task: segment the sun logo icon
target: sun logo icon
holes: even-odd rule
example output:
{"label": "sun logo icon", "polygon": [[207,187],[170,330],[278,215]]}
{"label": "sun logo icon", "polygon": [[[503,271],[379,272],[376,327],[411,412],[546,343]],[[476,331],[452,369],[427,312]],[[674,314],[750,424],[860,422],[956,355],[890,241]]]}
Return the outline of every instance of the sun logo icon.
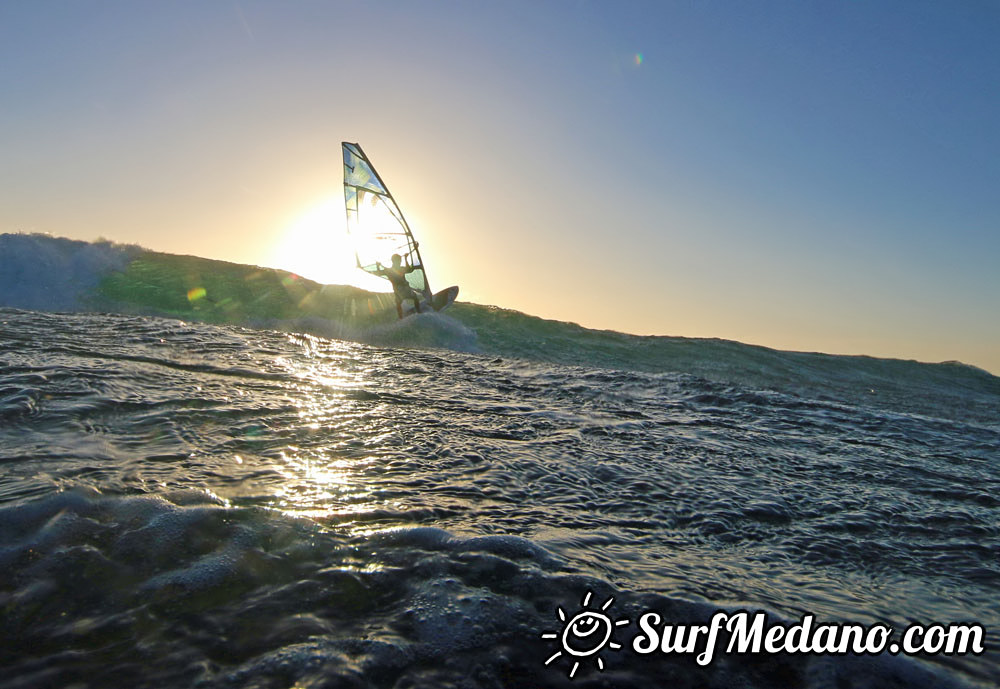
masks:
{"label": "sun logo icon", "polygon": [[564,624],[561,632],[543,632],[540,638],[550,640],[559,638],[562,648],[547,659],[543,665],[548,666],[562,656],[564,652],[572,657],[572,666],[568,675],[572,680],[579,668],[581,660],[596,655],[596,665],[599,671],[604,671],[604,660],[597,654],[606,646],[614,650],[620,649],[621,645],[612,640],[612,633],[615,627],[629,624],[629,619],[620,619],[613,622],[605,612],[615,600],[612,596],[597,610],[588,609],[593,593],[588,590],[582,601],[581,610],[568,620],[566,612],[561,607],[557,607],[558,618]]}

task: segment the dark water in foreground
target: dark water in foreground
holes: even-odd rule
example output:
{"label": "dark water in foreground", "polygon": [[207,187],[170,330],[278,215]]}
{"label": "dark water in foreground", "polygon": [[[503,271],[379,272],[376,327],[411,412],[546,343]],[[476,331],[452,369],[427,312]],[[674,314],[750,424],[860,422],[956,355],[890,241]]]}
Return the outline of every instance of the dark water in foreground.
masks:
{"label": "dark water in foreground", "polygon": [[[1000,425],[989,390],[969,391],[975,413],[956,406],[962,387],[918,380],[929,397],[900,405],[818,383],[809,395],[809,372],[798,371],[795,388],[682,374],[576,366],[452,351],[393,349],[300,335],[111,315],[61,315],[0,309],[0,687],[68,686],[377,687],[449,686],[900,687],[991,685],[1000,674]],[[674,623],[703,623],[717,608],[761,610],[789,620],[811,612],[820,620],[888,624],[978,622],[988,630],[986,654],[957,657],[723,656],[704,669],[688,657],[637,656],[628,645],[640,612],[652,608]],[[585,658],[572,681],[568,657],[543,665],[560,647],[540,634],[559,629],[558,607],[572,615],[588,591],[616,617],[633,621],[615,634],[625,647]],[[429,314],[395,327],[392,337],[405,342],[408,327],[452,332],[459,323]]]}

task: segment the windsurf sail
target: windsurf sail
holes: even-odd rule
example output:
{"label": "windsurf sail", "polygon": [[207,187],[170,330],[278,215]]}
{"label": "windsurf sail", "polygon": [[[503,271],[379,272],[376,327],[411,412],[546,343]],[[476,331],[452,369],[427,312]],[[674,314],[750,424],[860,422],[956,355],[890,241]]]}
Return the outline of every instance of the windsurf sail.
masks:
{"label": "windsurf sail", "polygon": [[343,142],[344,178],[344,189],[348,231],[355,249],[358,268],[375,275],[390,265],[393,254],[399,254],[404,264],[411,265],[415,269],[405,274],[405,279],[413,289],[430,299],[431,294],[417,244],[402,213],[385,184],[379,176],[359,145],[355,143]]}

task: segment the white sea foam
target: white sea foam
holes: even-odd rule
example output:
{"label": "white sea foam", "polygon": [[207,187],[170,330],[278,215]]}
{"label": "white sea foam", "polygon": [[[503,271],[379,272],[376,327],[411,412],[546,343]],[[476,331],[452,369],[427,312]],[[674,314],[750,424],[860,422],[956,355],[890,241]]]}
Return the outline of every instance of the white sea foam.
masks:
{"label": "white sea foam", "polygon": [[123,245],[101,240],[91,243],[37,234],[2,234],[0,238],[0,306],[47,311],[75,311],[87,308],[87,298],[90,291],[110,272],[124,269],[131,260],[143,250],[136,245]]}

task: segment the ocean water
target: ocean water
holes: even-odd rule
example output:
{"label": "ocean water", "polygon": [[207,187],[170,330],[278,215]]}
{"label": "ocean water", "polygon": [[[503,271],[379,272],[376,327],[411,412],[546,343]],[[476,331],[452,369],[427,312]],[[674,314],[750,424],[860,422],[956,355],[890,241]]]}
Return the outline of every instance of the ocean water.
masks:
{"label": "ocean water", "polygon": [[[453,314],[425,314],[368,330],[360,342],[282,330],[203,324],[153,316],[0,310],[0,687],[869,687],[996,687],[1000,661],[1000,380],[970,367],[784,353],[732,343],[603,334],[493,310],[460,306]],[[771,619],[881,624],[979,623],[987,630],[985,653],[949,656],[722,654],[703,667],[690,655],[637,654],[628,643],[644,610],[677,624],[704,624],[716,610],[766,611]],[[563,631],[563,616],[602,605],[613,620],[628,620],[598,654],[573,656],[545,633]]]}

